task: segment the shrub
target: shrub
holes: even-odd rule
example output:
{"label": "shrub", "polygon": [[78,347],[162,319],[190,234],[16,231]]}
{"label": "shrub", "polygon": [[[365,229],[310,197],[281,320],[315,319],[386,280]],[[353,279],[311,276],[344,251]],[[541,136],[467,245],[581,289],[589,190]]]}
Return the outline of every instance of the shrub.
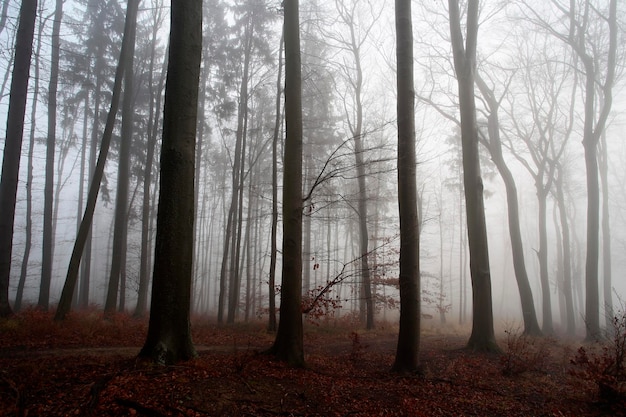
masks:
{"label": "shrub", "polygon": [[504,354],[501,356],[500,361],[502,368],[502,373],[507,376],[512,376],[521,374],[528,371],[535,371],[539,372],[544,371],[547,359],[549,355],[546,345],[549,341],[531,336],[519,331],[519,329],[509,329],[505,329],[506,339],[506,348]]}
{"label": "shrub", "polygon": [[626,313],[623,307],[612,319],[612,328],[608,330],[604,341],[599,345],[579,348],[575,357],[571,362],[577,368],[572,374],[594,382],[598,387],[600,398],[608,402],[626,406]]}

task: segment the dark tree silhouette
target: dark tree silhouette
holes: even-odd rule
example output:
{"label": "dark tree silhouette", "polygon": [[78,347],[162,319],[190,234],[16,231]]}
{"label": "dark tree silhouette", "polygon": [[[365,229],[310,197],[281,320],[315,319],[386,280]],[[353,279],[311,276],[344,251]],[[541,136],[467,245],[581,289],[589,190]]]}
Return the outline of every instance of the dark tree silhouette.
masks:
{"label": "dark tree silhouette", "polygon": [[190,321],[190,312],[194,234],[194,193],[195,149],[197,122],[198,92],[202,46],[202,0],[178,0],[171,4],[170,44],[163,125],[163,137],[160,163],[161,171],[151,309],[147,339],[139,355],[159,363],[168,364],[192,358],[196,355],[191,338]]}
{"label": "dark tree silhouette", "polygon": [[397,372],[413,372],[417,370],[420,336],[419,222],[417,208],[415,139],[415,97],[413,73],[413,38],[411,16],[411,0],[396,0],[395,5],[397,72],[398,158],[398,194],[400,229],[400,272],[399,276],[400,296],[400,324],[395,361],[391,370]]}
{"label": "dark tree silhouette", "polygon": [[478,146],[478,136],[474,87],[475,78],[479,0],[469,0],[467,7],[466,40],[464,44],[458,0],[449,0],[449,10],[451,39],[454,58],[454,65],[458,83],[461,124],[464,181],[470,262],[470,269],[472,281],[473,309],[473,320],[472,331],[467,347],[476,350],[499,350],[494,336],[490,269],[487,235],[483,196],[483,184],[481,176]]}
{"label": "dark tree silhouette", "polygon": [[16,39],[14,65],[10,93],[5,146],[2,167],[2,176],[0,180],[0,317],[6,317],[12,313],[8,298],[9,281],[11,265],[15,210],[24,122],[30,68],[37,6],[37,0],[23,0],[21,5],[18,28]]}
{"label": "dark tree silhouette", "polygon": [[284,152],[283,209],[283,258],[280,315],[277,333],[273,346],[269,349],[269,353],[295,367],[304,367],[303,331],[301,299],[302,281],[302,217],[303,203],[302,180],[302,113],[301,68],[299,21],[299,0],[284,0],[285,79],[285,106],[286,136]]}

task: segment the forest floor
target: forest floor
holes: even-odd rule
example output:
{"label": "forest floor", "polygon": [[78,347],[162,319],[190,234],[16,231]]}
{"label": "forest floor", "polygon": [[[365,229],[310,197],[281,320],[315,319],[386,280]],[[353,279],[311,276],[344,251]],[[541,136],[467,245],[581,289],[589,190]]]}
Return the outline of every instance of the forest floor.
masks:
{"label": "forest floor", "polygon": [[356,331],[346,324],[307,326],[305,340],[307,369],[291,369],[261,353],[271,345],[273,337],[261,322],[219,327],[209,320],[194,319],[192,323],[193,338],[199,355],[196,359],[173,366],[150,365],[135,359],[147,332],[147,320],[138,320],[121,315],[105,320],[96,312],[73,314],[63,323],[52,323],[52,315],[30,310],[0,322],[0,416],[404,416],[573,416],[626,415],[626,403],[600,401],[597,385],[583,377],[572,361],[580,345],[522,336],[509,331],[499,341],[504,354],[485,354],[464,350],[467,334],[424,330],[421,340],[422,373],[403,377],[389,372],[395,355],[397,327],[382,324],[374,331]]}

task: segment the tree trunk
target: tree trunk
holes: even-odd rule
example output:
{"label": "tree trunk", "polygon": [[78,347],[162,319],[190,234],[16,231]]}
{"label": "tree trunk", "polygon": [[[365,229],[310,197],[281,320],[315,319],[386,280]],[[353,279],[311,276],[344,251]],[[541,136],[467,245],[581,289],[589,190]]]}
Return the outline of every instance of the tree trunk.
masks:
{"label": "tree trunk", "polygon": [[473,311],[472,333],[468,342],[468,348],[474,350],[495,351],[499,350],[495,338],[493,323],[491,279],[483,195],[483,184],[481,176],[478,148],[478,137],[474,89],[474,77],[476,62],[476,50],[478,26],[478,0],[469,0],[467,14],[467,33],[466,46],[463,45],[463,36],[461,26],[458,0],[449,0],[450,26],[455,69],[458,81],[463,160],[464,181],[468,237],[470,256],[470,269],[472,281]]}
{"label": "tree trunk", "polygon": [[504,159],[502,152],[502,146],[500,136],[499,111],[499,103],[492,91],[480,76],[476,73],[476,83],[489,106],[488,124],[489,142],[487,148],[500,174],[505,186],[507,201],[508,222],[515,275],[520,296],[524,326],[524,334],[535,335],[542,335],[537,319],[532,292],[526,268],[521,233],[517,188],[514,177]]}
{"label": "tree trunk", "polygon": [[411,0],[395,0],[395,11],[397,75],[398,164],[398,194],[400,229],[400,257],[399,262],[400,314],[398,339],[395,360],[391,370],[401,373],[417,371],[420,337],[420,280],[419,221],[417,209],[415,130],[415,99],[413,67],[413,39],[411,5]]}
{"label": "tree trunk", "polygon": [[97,161],[88,193],[85,210],[70,259],[66,279],[55,315],[55,321],[63,320],[70,309],[72,298],[78,275],[81,257],[90,231],[101,182],[103,177],[106,160],[111,140],[121,93],[121,87],[126,65],[131,50],[129,33],[133,24],[136,20],[138,0],[129,0],[119,62],[116,70],[110,109],[108,114]]}
{"label": "tree trunk", "polygon": [[42,257],[41,283],[38,303],[38,307],[44,310],[48,310],[49,304],[54,242],[53,229],[53,210],[54,188],[54,163],[56,148],[56,133],[57,91],[59,71],[60,33],[60,26],[63,14],[63,0],[56,0],[51,41],[51,53],[50,76],[48,91],[48,127],[45,172],[44,203]]}
{"label": "tree trunk", "polygon": [[[226,288],[227,276],[229,285],[227,322],[231,313],[232,296],[234,273],[233,268],[237,267],[236,249],[237,239],[236,230],[233,234],[233,228],[237,221],[237,216],[239,205],[239,197],[240,177],[242,161],[242,143],[244,139],[244,123],[247,111],[248,86],[249,66],[252,45],[251,38],[246,36],[247,41],[244,56],[244,64],[239,95],[239,101],[234,159],[232,170],[232,193],[231,200],[226,227],[222,265],[220,276],[220,288],[218,306],[218,323],[223,323],[223,313],[226,296]],[[230,271],[226,268],[230,259]]]}
{"label": "tree trunk", "polygon": [[[20,311],[22,305],[25,283],[28,273],[28,266],[32,244],[32,194],[33,172],[33,158],[35,143],[37,104],[39,99],[39,72],[40,67],[39,60],[42,43],[42,33],[45,26],[45,22],[41,20],[38,31],[38,39],[37,48],[34,55],[34,82],[29,139],[29,147],[27,161],[27,178],[25,186],[26,190],[26,227],[25,246],[14,306],[14,312]],[[5,6],[10,2],[4,1]],[[2,12],[6,13],[6,6]],[[5,14],[2,18],[6,18]]]}
{"label": "tree trunk", "polygon": [[[137,304],[134,314],[137,317],[143,316],[147,310],[147,302],[150,267],[148,260],[151,249],[149,244],[150,238],[151,208],[150,202],[152,182],[152,174],[154,162],[154,155],[157,142],[157,135],[159,126],[162,90],[167,72],[167,58],[164,59],[163,65],[160,77],[155,91],[152,80],[152,72],[154,61],[155,50],[157,39],[157,24],[153,32],[153,43],[151,55],[151,62],[149,75],[150,101],[151,105],[150,109],[148,127],[149,129],[146,160],[144,168],[144,177],[142,207],[141,250],[140,260],[139,283]],[[169,51],[169,44],[166,51]]]}
{"label": "tree trunk", "polygon": [[304,366],[303,329],[302,312],[302,214],[303,209],[302,176],[302,96],[299,18],[299,0],[284,0],[285,78],[285,105],[286,137],[284,151],[283,197],[283,256],[280,318],[275,341],[269,352],[292,366],[300,367]]}
{"label": "tree trunk", "polygon": [[277,173],[278,157],[278,153],[277,149],[278,145],[281,121],[281,106],[282,84],[282,60],[284,37],[284,32],[283,32],[279,43],[278,69],[276,94],[275,117],[274,131],[272,145],[272,211],[271,234],[270,265],[268,288],[269,292],[269,309],[268,330],[272,332],[276,331],[277,326],[275,300],[275,278],[276,272],[277,250],[278,206],[278,177]]}
{"label": "tree trunk", "polygon": [[567,211],[567,204],[563,189],[563,177],[562,170],[559,169],[555,178],[555,185],[557,196],[557,205],[559,210],[560,226],[562,236],[563,258],[563,288],[565,303],[567,325],[566,326],[568,335],[573,336],[575,332],[575,316],[573,303],[572,276],[571,248],[569,223]]}
{"label": "tree trunk", "polygon": [[4,153],[0,183],[0,317],[6,317],[12,314],[8,296],[11,263],[12,257],[12,246],[16,200],[21,152],[28,85],[37,8],[37,0],[22,0],[15,46],[15,54],[12,80],[11,84]]}
{"label": "tree trunk", "polygon": [[[540,269],[540,277],[542,292],[543,325],[541,330],[547,335],[551,335],[554,333],[552,315],[551,293],[548,268],[548,254],[547,231],[547,191],[543,184],[537,183],[537,191],[539,210],[538,216],[539,230],[539,249],[538,254]],[[543,178],[543,175],[538,175],[538,178]]]}
{"label": "tree trunk", "polygon": [[599,172],[602,190],[602,259],[603,287],[605,322],[605,326],[608,331],[614,330],[614,319],[615,313],[613,307],[612,271],[611,264],[611,237],[609,211],[609,195],[608,172],[608,152],[607,148],[606,135],[602,134],[600,145]]}
{"label": "tree trunk", "polygon": [[125,258],[127,243],[128,220],[127,216],[128,208],[130,173],[130,160],[131,144],[133,137],[133,122],[134,112],[133,108],[134,96],[133,87],[134,69],[134,56],[136,33],[136,18],[131,24],[129,31],[125,36],[129,36],[128,45],[129,51],[128,60],[125,64],[124,83],[124,97],[122,107],[122,122],[118,160],[116,197],[112,259],[107,295],[104,310],[106,315],[114,313],[117,309],[120,278],[125,272],[126,265]]}
{"label": "tree trunk", "polygon": [[161,158],[160,190],[150,318],[147,339],[139,355],[162,364],[169,364],[192,358],[196,355],[191,339],[190,315],[191,286],[193,271],[194,222],[194,173],[196,132],[197,126],[198,92],[202,46],[202,0],[179,0],[171,4],[170,46],[166,87]]}

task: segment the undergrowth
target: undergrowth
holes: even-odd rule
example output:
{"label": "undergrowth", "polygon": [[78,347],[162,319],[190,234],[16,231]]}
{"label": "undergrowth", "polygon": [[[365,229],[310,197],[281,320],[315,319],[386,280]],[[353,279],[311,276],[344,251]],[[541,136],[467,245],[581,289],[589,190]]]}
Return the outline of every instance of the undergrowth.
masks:
{"label": "undergrowth", "polygon": [[549,355],[548,345],[550,341],[549,339],[534,337],[522,332],[518,329],[513,329],[509,328],[504,331],[506,335],[505,350],[500,359],[503,375],[508,376],[515,376],[529,371],[544,372]]}
{"label": "undergrowth", "polygon": [[623,306],[612,319],[612,328],[607,330],[605,338],[602,342],[587,347],[583,346],[579,348],[575,357],[571,362],[575,366],[574,375],[593,382],[597,385],[600,399],[610,404],[617,406],[622,409],[626,408],[626,313]]}

